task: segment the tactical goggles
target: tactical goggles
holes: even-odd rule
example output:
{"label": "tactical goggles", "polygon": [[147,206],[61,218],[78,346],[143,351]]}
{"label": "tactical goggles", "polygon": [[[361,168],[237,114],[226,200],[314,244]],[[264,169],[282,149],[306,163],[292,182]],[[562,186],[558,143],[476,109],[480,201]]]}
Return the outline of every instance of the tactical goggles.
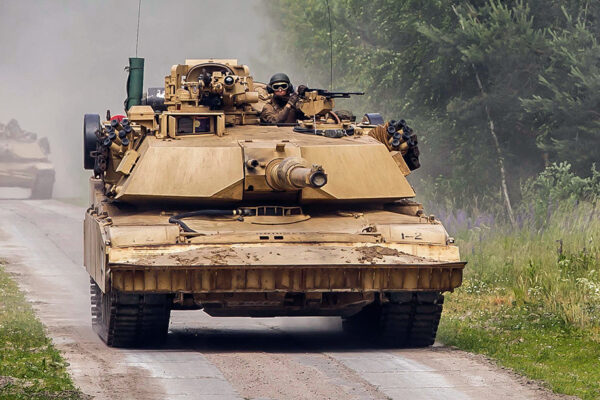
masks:
{"label": "tactical goggles", "polygon": [[275,83],[271,85],[271,86],[274,91],[281,90],[287,90],[289,86],[288,83],[284,82],[278,82],[280,83]]}

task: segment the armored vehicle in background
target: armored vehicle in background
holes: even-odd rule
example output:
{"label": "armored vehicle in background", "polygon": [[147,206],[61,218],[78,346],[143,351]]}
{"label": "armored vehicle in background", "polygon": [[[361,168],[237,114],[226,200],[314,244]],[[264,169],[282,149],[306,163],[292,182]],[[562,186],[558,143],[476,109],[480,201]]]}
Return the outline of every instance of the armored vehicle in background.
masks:
{"label": "armored vehicle in background", "polygon": [[411,199],[416,195],[405,177],[419,164],[415,136],[403,120],[386,122],[377,114],[367,114],[360,123],[334,112],[334,98],[349,94],[307,89],[297,104],[307,118],[288,125],[260,125],[259,114],[268,96],[264,85],[253,81],[248,68],[234,60],[190,60],[172,67],[163,88],[150,90],[142,101],[142,59],[131,59],[127,116],[109,117],[103,122],[98,114],[87,114],[84,119],[84,165],[94,173],[90,181],[90,206],[85,216],[84,264],[91,277],[92,326],[109,346],[137,346],[160,343],[166,339],[171,309],[202,309],[211,316],[341,316],[346,331],[360,333],[390,346],[425,346],[433,344],[442,309],[443,293],[461,285],[464,264],[443,226]]}
{"label": "armored vehicle in background", "polygon": [[13,119],[6,125],[0,124],[0,187],[21,187],[31,189],[31,199],[44,199],[51,198],[55,177],[55,170],[48,158],[50,151],[49,143],[46,137],[38,139],[36,134],[22,130],[17,121]]}

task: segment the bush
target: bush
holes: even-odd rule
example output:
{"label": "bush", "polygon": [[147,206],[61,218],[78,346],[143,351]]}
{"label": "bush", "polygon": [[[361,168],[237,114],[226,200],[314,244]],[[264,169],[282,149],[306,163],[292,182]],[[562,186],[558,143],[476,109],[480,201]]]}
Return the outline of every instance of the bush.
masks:
{"label": "bush", "polygon": [[520,209],[520,220],[533,219],[538,227],[547,224],[552,214],[559,209],[568,209],[583,201],[596,202],[600,197],[600,173],[593,164],[590,176],[582,178],[574,174],[569,163],[563,162],[558,164],[554,163],[549,166],[537,176],[526,181],[521,188],[523,199]]}

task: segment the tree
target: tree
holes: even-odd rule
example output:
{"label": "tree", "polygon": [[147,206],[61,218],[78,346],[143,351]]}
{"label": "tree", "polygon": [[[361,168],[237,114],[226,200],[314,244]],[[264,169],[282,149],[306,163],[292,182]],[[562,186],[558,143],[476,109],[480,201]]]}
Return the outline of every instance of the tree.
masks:
{"label": "tree", "polygon": [[542,88],[541,92],[521,101],[524,107],[530,115],[533,125],[539,129],[538,146],[549,154],[549,159],[569,162],[579,174],[588,174],[593,163],[600,161],[600,47],[595,35],[581,18],[573,19],[565,10],[564,15],[567,25],[564,29],[549,30],[549,61],[538,77]]}
{"label": "tree", "polygon": [[[508,204],[519,199],[521,182],[542,170],[547,162],[565,159],[563,146],[574,143],[561,141],[566,136],[554,137],[560,119],[555,102],[565,100],[558,93],[574,95],[571,85],[586,86],[585,92],[591,94],[596,83],[581,78],[595,72],[593,43],[581,34],[574,40],[574,31],[564,15],[577,15],[592,37],[600,34],[600,3],[587,0],[435,0],[425,2],[414,0],[376,0],[369,2],[354,0],[329,0],[333,25],[334,88],[364,90],[369,94],[353,104],[358,110],[379,111],[388,119],[401,117],[411,122],[422,139],[423,169],[416,171],[417,183],[438,199],[453,198],[455,206],[468,206],[475,197]],[[302,61],[304,75],[325,87],[329,84],[329,36],[327,2],[322,0],[291,1],[278,0],[270,3],[270,11],[282,34],[283,48],[294,58]],[[594,97],[590,96],[580,103],[569,102],[575,107],[587,106],[588,114],[569,112],[578,122],[577,137],[581,146],[592,143],[583,137],[593,137],[597,125],[583,121],[592,113]],[[569,63],[569,57],[581,57],[579,69],[572,71],[570,82],[561,82],[568,75],[558,70],[558,65]],[[562,44],[577,56],[561,53],[559,36],[570,35]],[[556,120],[548,128],[542,123],[552,111]],[[597,156],[588,148],[589,157],[582,164]]]}
{"label": "tree", "polygon": [[499,183],[508,219],[514,224],[515,222],[507,185],[505,157],[519,158],[524,147],[534,148],[535,143],[532,139],[525,141],[521,139],[516,147],[513,142],[517,140],[521,108],[518,104],[519,97],[536,89],[535,74],[539,66],[539,53],[544,46],[543,33],[533,27],[533,19],[530,15],[530,10],[521,0],[510,6],[499,1],[491,1],[486,5],[476,8],[469,4],[462,7],[453,7],[453,11],[457,16],[460,29],[455,29],[451,32],[443,32],[432,25],[422,25],[419,30],[433,42],[450,49],[459,51],[466,71],[464,86],[471,89],[465,92],[456,92],[447,104],[448,110],[459,126],[468,126],[481,135],[489,133],[495,157],[499,179],[494,180]]}

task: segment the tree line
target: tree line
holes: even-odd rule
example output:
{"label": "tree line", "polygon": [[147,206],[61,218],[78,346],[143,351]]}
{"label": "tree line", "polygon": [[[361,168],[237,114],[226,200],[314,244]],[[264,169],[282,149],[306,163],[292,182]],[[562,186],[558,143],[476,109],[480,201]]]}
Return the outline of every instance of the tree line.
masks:
{"label": "tree line", "polygon": [[415,184],[433,200],[451,199],[455,206],[468,207],[477,202],[497,206],[511,219],[511,204],[521,202],[523,186],[550,165],[567,162],[574,174],[583,177],[594,175],[593,165],[600,157],[600,2],[588,0],[453,0],[372,0],[277,0],[268,2],[266,9],[277,29],[280,51],[298,61],[311,81],[326,87],[330,84],[330,55],[334,65],[334,90],[365,90],[368,94],[352,103],[356,110],[379,111],[388,119],[405,118],[420,135],[423,165]]}

